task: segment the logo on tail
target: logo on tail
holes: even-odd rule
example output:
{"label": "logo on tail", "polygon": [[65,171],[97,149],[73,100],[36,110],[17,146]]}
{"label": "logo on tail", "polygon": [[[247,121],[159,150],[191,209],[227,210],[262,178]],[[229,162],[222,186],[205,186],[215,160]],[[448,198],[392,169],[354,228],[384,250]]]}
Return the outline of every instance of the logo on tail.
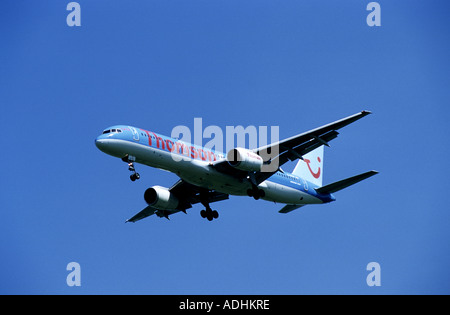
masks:
{"label": "logo on tail", "polygon": [[[317,179],[320,177],[321,172],[321,168],[319,165],[318,170],[319,171],[315,172],[313,171],[310,166],[311,161],[308,159],[304,159],[304,161],[307,165],[310,172],[313,177]],[[321,162],[321,161],[320,157],[317,157],[317,160],[320,164]]]}
{"label": "logo on tail", "polygon": [[323,172],[324,172],[323,167],[323,160],[324,146],[321,146],[316,149],[303,156],[303,160],[299,160],[293,172],[293,174],[317,186],[322,186]]}

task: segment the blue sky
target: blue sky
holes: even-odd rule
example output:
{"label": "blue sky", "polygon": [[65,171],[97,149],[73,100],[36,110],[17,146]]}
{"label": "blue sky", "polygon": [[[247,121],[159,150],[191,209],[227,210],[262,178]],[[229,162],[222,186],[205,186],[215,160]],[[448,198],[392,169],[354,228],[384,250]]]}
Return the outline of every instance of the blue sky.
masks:
{"label": "blue sky", "polygon": [[[449,79],[450,75],[449,4],[445,1],[381,1],[381,28],[366,25],[366,1],[81,1],[81,27],[67,27],[66,1],[31,1],[3,0],[0,16],[0,84],[2,169],[0,179],[0,294],[318,294],[450,294],[450,264],[448,190]],[[201,117],[204,125],[280,126],[280,138],[291,136],[366,109],[375,113],[344,129],[325,151],[324,184],[375,168],[381,174],[336,194],[337,201],[327,205],[306,207],[284,216],[278,213],[280,205],[238,196],[214,205],[221,217],[210,223],[199,216],[201,205],[172,217],[171,221],[152,217],[134,224],[123,222],[144,207],[143,192],[152,185],[171,186],[177,179],[176,175],[138,165],[141,180],[131,183],[125,163],[99,152],[93,140],[108,125],[129,124],[168,135],[177,124],[193,127],[194,117]],[[66,265],[73,260],[81,265],[81,287],[66,286]],[[381,265],[381,287],[368,287],[366,265],[373,260]]]}

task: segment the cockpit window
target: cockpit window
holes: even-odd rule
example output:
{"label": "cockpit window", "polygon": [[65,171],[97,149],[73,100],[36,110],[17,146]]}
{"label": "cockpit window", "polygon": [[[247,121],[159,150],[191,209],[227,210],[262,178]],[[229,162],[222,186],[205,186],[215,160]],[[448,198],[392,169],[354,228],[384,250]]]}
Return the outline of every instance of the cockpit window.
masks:
{"label": "cockpit window", "polygon": [[102,134],[107,134],[113,132],[113,133],[115,132],[119,133],[123,131],[120,129],[107,129],[109,130],[104,130]]}

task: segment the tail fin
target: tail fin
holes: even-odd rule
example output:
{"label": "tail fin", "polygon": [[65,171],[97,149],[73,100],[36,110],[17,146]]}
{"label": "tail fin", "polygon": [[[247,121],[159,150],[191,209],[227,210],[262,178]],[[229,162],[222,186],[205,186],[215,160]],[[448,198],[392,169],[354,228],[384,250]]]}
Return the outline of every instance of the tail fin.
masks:
{"label": "tail fin", "polygon": [[323,145],[303,156],[303,160],[299,160],[297,164],[292,173],[293,174],[302,178],[309,182],[318,186],[322,186],[323,170],[323,161],[324,147]]}

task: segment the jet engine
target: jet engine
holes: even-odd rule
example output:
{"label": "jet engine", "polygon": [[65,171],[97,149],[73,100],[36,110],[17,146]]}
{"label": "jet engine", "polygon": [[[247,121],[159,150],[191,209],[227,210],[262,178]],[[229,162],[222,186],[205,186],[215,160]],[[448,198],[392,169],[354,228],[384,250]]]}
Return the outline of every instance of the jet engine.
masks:
{"label": "jet engine", "polygon": [[240,170],[247,171],[260,171],[263,164],[263,160],[260,156],[253,152],[247,149],[243,148],[235,148],[230,150],[227,154],[227,160],[230,165],[235,168]]}
{"label": "jet engine", "polygon": [[168,188],[160,186],[154,186],[147,189],[144,194],[144,198],[148,205],[158,209],[165,210],[174,210],[178,207],[179,203],[178,198],[171,193]]}

